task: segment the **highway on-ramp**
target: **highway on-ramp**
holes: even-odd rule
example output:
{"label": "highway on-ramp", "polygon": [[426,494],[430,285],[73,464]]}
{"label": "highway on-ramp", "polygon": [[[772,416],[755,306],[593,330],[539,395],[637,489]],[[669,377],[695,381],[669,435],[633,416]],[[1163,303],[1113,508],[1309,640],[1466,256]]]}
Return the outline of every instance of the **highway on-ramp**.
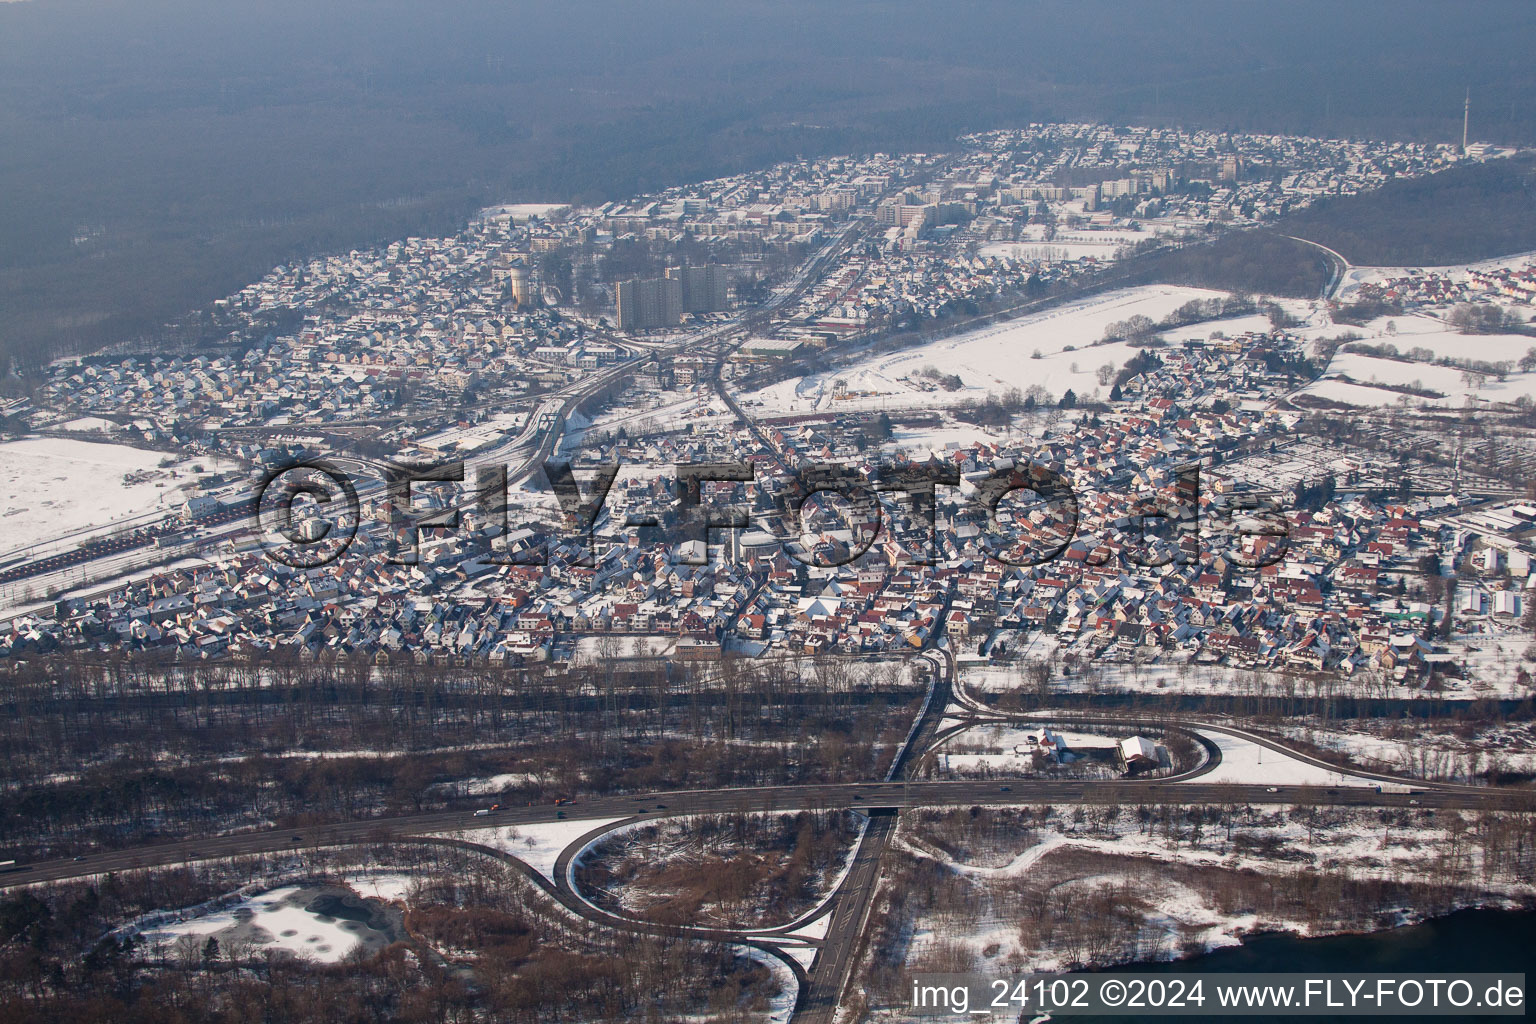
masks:
{"label": "highway on-ramp", "polygon": [[[1201,781],[1219,761],[1219,752],[1181,773],[1157,777],[1104,780],[1015,779],[1004,781],[916,780],[910,773],[932,749],[959,728],[1009,721],[1042,721],[1039,717],[984,714],[973,708],[961,708],[962,720],[940,729],[944,714],[957,711],[950,701],[954,664],[947,651],[929,650],[921,656],[932,668],[930,694],[884,781],[666,791],[585,798],[574,804],[513,807],[486,816],[469,807],[409,815],[336,821],[322,825],[201,837],[21,865],[0,872],[0,888],[100,876],[114,872],[331,846],[437,843],[471,848],[512,864],[573,913],[608,927],[749,945],[788,964],[799,984],[797,1020],[828,1023],[844,998],[877,893],[881,862],[904,808],[1021,805],[1320,805],[1518,810],[1536,810],[1536,793],[1423,782],[1371,773],[1367,776],[1397,784],[1388,792],[1371,785],[1312,786],[1215,783]],[[579,892],[572,866],[585,849],[609,831],[640,821],[688,815],[788,812],[811,809],[848,809],[869,817],[842,883],[813,917],[829,918],[823,938],[795,940],[817,952],[809,972],[781,946],[788,933],[782,926],[757,929],[661,925],[598,907]],[[591,820],[594,827],[560,852],[554,878],[546,878],[507,852],[452,837],[456,833],[493,826],[523,826],[562,820]],[[1110,724],[1144,729],[1153,723],[1199,736],[1201,730],[1228,732],[1335,771],[1342,770],[1250,730],[1167,716],[1054,716],[1055,724]]]}

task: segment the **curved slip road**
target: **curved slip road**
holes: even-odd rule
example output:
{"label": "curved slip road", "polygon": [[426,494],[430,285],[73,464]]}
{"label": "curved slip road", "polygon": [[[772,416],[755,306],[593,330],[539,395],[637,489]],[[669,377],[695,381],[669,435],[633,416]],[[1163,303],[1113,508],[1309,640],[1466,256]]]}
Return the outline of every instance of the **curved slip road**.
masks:
{"label": "curved slip road", "polygon": [[[478,817],[471,808],[207,837],[17,866],[0,873],[0,889],[135,869],[318,847],[374,843],[432,843],[476,850],[512,865],[570,912],[607,927],[750,946],[787,964],[799,983],[796,1019],[830,1023],[846,987],[871,910],[881,862],[902,809],[914,807],[1049,804],[1273,804],[1536,810],[1536,791],[1497,790],[1415,781],[1368,772],[1347,773],[1402,786],[1402,792],[1378,792],[1371,786],[1273,786],[1201,782],[1221,756],[1201,730],[1230,733],[1333,772],[1341,769],[1240,727],[1167,716],[1051,716],[1052,723],[1172,728],[1200,739],[1213,754],[1195,769],[1163,778],[1103,780],[915,781],[909,772],[934,745],[963,728],[1041,720],[1039,715],[1006,715],[964,707],[961,721],[940,731],[939,724],[949,707],[955,668],[948,651],[930,650],[921,656],[933,666],[929,697],[894,759],[887,781],[674,791],[595,798],[559,808],[548,806],[512,808]],[[863,811],[870,819],[840,885],[822,906],[790,925],[756,929],[664,925],[606,911],[584,898],[575,886],[572,865],[586,848],[609,832],[643,820],[699,814],[764,813],[837,808]],[[603,821],[560,851],[553,882],[508,852],[433,833],[550,822],[561,819]],[[818,950],[809,973],[773,940],[822,917],[829,917],[825,938],[796,940]]]}

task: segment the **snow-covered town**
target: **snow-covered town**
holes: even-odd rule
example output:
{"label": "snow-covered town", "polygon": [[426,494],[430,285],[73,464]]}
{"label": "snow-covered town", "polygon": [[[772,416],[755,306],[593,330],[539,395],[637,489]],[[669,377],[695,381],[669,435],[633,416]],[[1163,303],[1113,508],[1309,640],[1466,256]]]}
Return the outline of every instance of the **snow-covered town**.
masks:
{"label": "snow-covered town", "polygon": [[[827,160],[787,165],[591,209],[529,205],[489,208],[455,239],[415,239],[280,269],[215,307],[230,326],[227,354],[101,356],[61,362],[25,422],[66,444],[151,443],[205,473],[116,534],[106,577],[78,558],[41,579],[8,572],[5,653],[103,648],[195,660],[291,648],[300,654],[570,662],[584,637],[607,637],[606,649],[696,658],[777,653],[884,653],[944,642],[968,662],[1092,664],[1123,686],[1115,665],[1329,673],[1357,692],[1528,694],[1525,610],[1536,502],[1492,471],[1436,470],[1314,438],[1341,390],[1373,387],[1377,363],[1466,378],[1447,403],[1404,385],[1408,408],[1528,408],[1536,337],[1457,333],[1453,313],[1490,300],[1512,332],[1531,319],[1530,262],[1517,259],[1455,271],[1349,271],[1338,298],[1306,300],[1162,285],[1095,286],[1134,254],[1413,175],[1468,159],[1449,148],[1056,124],[969,137],[956,155]],[[250,516],[233,516],[258,474],[310,456],[469,466],[463,485],[418,484],[409,515],[378,494],[363,503],[358,539],[334,562],[296,569],[271,556]],[[583,477],[618,466],[589,543],[533,467],[498,507],[470,500],[474,470],[507,458],[507,437],[559,434],[548,455]],[[731,462],[751,468],[753,481],[707,485],[709,504],[745,514],[741,527],[681,541],[675,467]],[[687,259],[641,287],[673,284],[656,326],[638,327],[609,265]],[[805,500],[803,475],[836,465],[869,501]],[[1071,505],[1024,501],[1028,471],[1053,473],[1072,490]],[[891,487],[905,473],[929,481],[931,512]],[[1339,312],[1366,300],[1398,304],[1355,328]],[[1487,354],[1477,371],[1429,361],[1450,350]],[[757,296],[779,301],[767,319],[745,320]],[[458,508],[454,529],[418,525]],[[1103,179],[1070,188],[1049,183],[1080,174]],[[1396,337],[1405,357],[1365,340]]]}
{"label": "snow-covered town", "polygon": [[907,1022],[906,986],[926,974],[1062,972],[1208,956],[1261,935],[1296,942],[1536,906],[1533,704],[1536,663],[1536,251],[1446,266],[1368,266],[1289,231],[1292,216],[1399,185],[1500,165],[1512,148],[1057,122],[964,135],[943,152],[808,158],[596,205],[515,202],[482,208],[455,234],[296,258],[193,315],[202,343],[124,344],[55,361],[1,410],[0,669],[17,719],[0,811],[22,825],[1,874],[0,947],[78,912],[93,933],[88,971],[151,968],[164,977],[377,969],[454,1020]]}

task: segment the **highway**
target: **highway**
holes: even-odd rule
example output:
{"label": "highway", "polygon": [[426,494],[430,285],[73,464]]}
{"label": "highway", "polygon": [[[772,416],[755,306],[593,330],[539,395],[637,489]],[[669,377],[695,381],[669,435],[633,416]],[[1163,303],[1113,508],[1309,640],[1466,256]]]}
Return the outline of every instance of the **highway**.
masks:
{"label": "highway", "polygon": [[[947,650],[926,650],[920,657],[932,667],[929,696],[884,780],[829,784],[670,791],[591,797],[570,805],[509,808],[481,817],[469,806],[421,814],[339,821],[316,827],[257,831],[161,843],[67,859],[22,864],[0,874],[0,889],[101,875],[112,872],[331,846],[435,843],[470,848],[510,864],[562,906],[598,925],[649,934],[662,934],[750,945],[785,962],[799,983],[796,1021],[829,1024],[842,1002],[859,955],[878,886],[882,862],[902,810],[914,807],[953,807],[1046,804],[1148,805],[1152,804],[1415,807],[1421,809],[1536,810],[1536,792],[1457,786],[1361,772],[1349,773],[1401,784],[1403,792],[1379,792],[1372,786],[1274,786],[1201,782],[1220,762],[1220,752],[1201,731],[1227,732],[1258,742],[1297,759],[1339,770],[1262,734],[1224,723],[1206,723],[1169,715],[1054,715],[1052,724],[1160,726],[1185,730],[1204,742],[1209,756],[1198,766],[1173,776],[1105,781],[1022,779],[1003,781],[916,781],[909,776],[929,753],[960,729],[1003,722],[1040,722],[1040,716],[1003,715],[975,705],[968,696],[958,707],[951,702],[955,666]],[[618,914],[594,905],[578,890],[573,865],[588,844],[634,821],[701,814],[786,812],[809,809],[844,809],[863,813],[869,820],[841,885],[811,918],[828,917],[824,938],[792,940],[817,949],[809,973],[779,945],[790,933],[790,926],[741,929],[663,925]],[[594,827],[561,850],[551,880],[507,853],[452,837],[453,833],[493,826],[529,825],[560,820],[592,820]],[[945,713],[962,719],[940,729]]]}
{"label": "highway", "polygon": [[[1496,810],[1536,810],[1536,791],[1425,788],[1414,793],[1378,793],[1367,787],[1276,786],[1129,780],[1107,782],[1016,779],[1005,783],[964,781],[869,782],[684,791],[663,791],[586,799],[566,807],[509,808],[487,818],[474,816],[474,807],[399,816],[339,821],[316,827],[264,830],[146,845],[90,855],[78,861],[67,859],[32,862],[0,874],[0,888],[99,875],[107,872],[304,848],[382,842],[441,831],[555,821],[561,817],[573,820],[796,811],[810,809],[847,809],[1054,804],[1316,805],[1449,808]],[[1417,788],[1430,785],[1414,780],[1398,780]]]}
{"label": "highway", "polygon": [[[1335,766],[1242,726],[1165,714],[1051,714],[1054,725],[1110,725],[1181,730],[1204,744],[1208,756],[1202,764],[1173,777],[1103,781],[1024,779],[1001,781],[918,781],[915,771],[950,735],[980,725],[1044,721],[1041,716],[1007,715],[988,707],[956,686],[955,663],[948,651],[929,648],[920,657],[931,666],[930,693],[884,779],[832,784],[687,790],[584,797],[576,805],[507,808],[489,816],[476,816],[474,806],[418,814],[336,821],[317,827],[255,831],[152,844],[65,859],[36,862],[0,871],[0,889],[140,869],[324,847],[432,843],[468,848],[508,863],[569,911],[603,927],[749,945],[785,962],[799,983],[796,1020],[828,1024],[843,1003],[866,936],[884,858],[903,810],[914,807],[1113,804],[1298,805],[1534,810],[1536,793],[1423,782]],[[700,814],[785,812],[810,809],[841,809],[862,812],[868,821],[841,884],[814,916],[828,919],[823,938],[803,941],[818,951],[809,971],[776,944],[789,927],[749,929],[663,925],[612,912],[589,901],[577,886],[574,865],[588,844],[633,821]],[[742,341],[815,282],[825,268],[861,236],[862,222],[852,222],[826,244],[765,305],[685,338],[649,349],[665,356],[689,351],[712,360],[712,388],[765,447],[768,440],[727,389],[722,368]],[[509,489],[532,477],[559,448],[568,419],[585,401],[621,381],[632,367],[619,362],[541,396],[518,433],[470,457],[477,464],[506,466]],[[1202,782],[1222,757],[1209,732],[1241,737],[1311,765],[1413,790],[1379,793],[1373,786],[1275,786]],[[561,819],[593,822],[592,828],[561,851],[550,879],[510,854],[450,836],[465,830],[552,822]],[[329,460],[356,478],[360,501],[384,493],[379,466],[347,455]],[[88,565],[96,583],[129,569],[144,553],[118,549]],[[197,538],[204,545],[253,526],[243,517],[232,517]],[[1324,297],[1332,297],[1348,267],[1337,254],[1325,249],[1336,263]],[[62,577],[47,560],[35,563],[42,581]],[[480,498],[469,493],[460,508]],[[946,713],[956,721],[941,728]]]}

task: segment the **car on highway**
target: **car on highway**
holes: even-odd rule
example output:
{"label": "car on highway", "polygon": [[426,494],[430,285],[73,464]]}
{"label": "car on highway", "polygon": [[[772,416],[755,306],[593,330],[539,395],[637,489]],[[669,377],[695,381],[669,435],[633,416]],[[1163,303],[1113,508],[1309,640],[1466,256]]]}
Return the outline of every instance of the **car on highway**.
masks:
{"label": "car on highway", "polygon": [[1279,793],[1278,787],[1270,786],[1266,788],[1266,793]]}

